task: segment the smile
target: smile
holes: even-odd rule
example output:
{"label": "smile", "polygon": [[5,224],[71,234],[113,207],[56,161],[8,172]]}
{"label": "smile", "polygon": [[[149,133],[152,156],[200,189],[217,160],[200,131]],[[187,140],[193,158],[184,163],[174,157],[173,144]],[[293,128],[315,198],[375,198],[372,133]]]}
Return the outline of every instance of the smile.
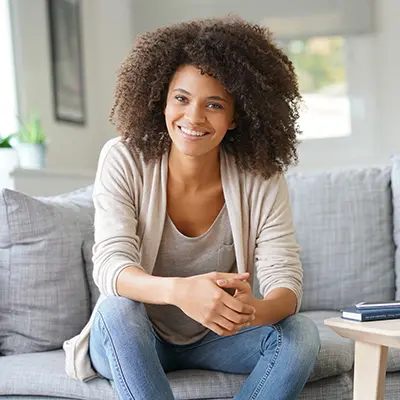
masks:
{"label": "smile", "polygon": [[202,132],[189,129],[184,127],[178,126],[184,137],[192,138],[194,139],[201,138],[209,134],[207,133],[209,132]]}

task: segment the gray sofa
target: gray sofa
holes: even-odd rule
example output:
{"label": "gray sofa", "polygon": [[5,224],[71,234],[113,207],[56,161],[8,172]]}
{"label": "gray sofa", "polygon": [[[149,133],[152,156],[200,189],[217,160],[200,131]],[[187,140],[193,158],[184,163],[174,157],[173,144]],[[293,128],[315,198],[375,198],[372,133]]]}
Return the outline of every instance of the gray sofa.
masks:
{"label": "gray sofa", "polygon": [[[112,382],[99,378],[84,382],[72,380],[64,373],[63,341],[77,334],[86,323],[98,295],[92,276],[91,250],[93,243],[93,207],[91,199],[92,187],[87,187],[72,193],[50,198],[35,198],[3,188],[0,198],[0,394],[9,399],[117,399]],[[358,169],[312,174],[288,173],[287,178],[289,186],[297,238],[302,247],[302,259],[304,270],[304,295],[301,312],[313,319],[319,327],[322,346],[315,368],[300,398],[305,399],[351,399],[354,358],[354,343],[337,335],[324,325],[324,319],[341,315],[338,310],[362,300],[376,301],[400,298],[400,279],[397,273],[400,268],[400,157],[394,157],[387,167]],[[196,370],[186,370],[168,374],[176,399],[231,399],[247,376]],[[386,399],[400,398],[400,350],[390,349],[386,387]]]}

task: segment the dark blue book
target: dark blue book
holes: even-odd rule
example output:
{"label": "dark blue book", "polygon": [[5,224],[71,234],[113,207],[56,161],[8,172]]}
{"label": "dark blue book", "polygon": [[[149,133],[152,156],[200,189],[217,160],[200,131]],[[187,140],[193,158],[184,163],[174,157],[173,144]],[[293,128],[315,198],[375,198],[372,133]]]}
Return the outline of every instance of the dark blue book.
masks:
{"label": "dark blue book", "polygon": [[369,321],[395,319],[400,318],[400,308],[398,307],[387,308],[375,309],[359,309],[355,307],[352,307],[341,310],[342,314],[342,318],[351,320],[362,321],[360,322]]}

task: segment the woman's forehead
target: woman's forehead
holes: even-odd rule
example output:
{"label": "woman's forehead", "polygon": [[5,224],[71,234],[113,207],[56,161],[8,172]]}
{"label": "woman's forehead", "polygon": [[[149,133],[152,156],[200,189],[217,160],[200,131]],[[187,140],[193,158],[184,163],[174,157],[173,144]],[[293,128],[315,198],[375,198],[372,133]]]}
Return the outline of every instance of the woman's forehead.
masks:
{"label": "woman's forehead", "polygon": [[228,100],[229,94],[228,90],[214,77],[204,72],[198,67],[191,65],[182,65],[177,69],[170,82],[170,91],[172,91],[180,89],[191,95],[204,93],[208,96],[213,95],[222,97]]}

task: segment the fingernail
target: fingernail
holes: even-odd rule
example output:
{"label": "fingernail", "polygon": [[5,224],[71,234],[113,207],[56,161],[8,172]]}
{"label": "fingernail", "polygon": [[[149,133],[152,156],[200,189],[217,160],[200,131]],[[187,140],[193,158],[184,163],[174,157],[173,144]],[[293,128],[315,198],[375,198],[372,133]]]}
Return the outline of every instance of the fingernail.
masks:
{"label": "fingernail", "polygon": [[220,279],[216,281],[218,282],[217,283],[222,285],[227,283],[228,282],[224,279]]}

